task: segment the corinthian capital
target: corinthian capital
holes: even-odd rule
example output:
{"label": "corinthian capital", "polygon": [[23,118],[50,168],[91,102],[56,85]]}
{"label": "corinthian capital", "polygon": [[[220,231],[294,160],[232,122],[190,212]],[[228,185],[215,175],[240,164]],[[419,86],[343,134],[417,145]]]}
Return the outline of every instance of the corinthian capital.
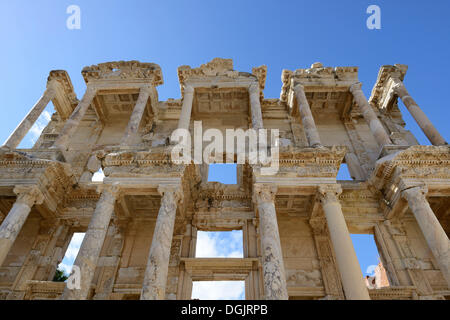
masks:
{"label": "corinthian capital", "polygon": [[401,80],[397,78],[391,78],[391,79],[393,83],[392,90],[393,88],[394,93],[400,97],[408,96],[409,94],[406,88]]}
{"label": "corinthian capital", "polygon": [[255,184],[253,188],[253,199],[257,204],[263,202],[274,202],[277,190],[277,186],[272,184]]}
{"label": "corinthian capital", "polygon": [[428,192],[428,187],[425,185],[420,185],[418,186],[410,187],[401,191],[401,196],[407,200],[414,198],[416,199],[420,197],[424,197]]}
{"label": "corinthian capital", "polygon": [[323,185],[319,186],[318,191],[318,196],[321,203],[338,202],[339,202],[338,196],[342,193],[342,189],[340,185],[336,184],[332,184],[334,185]]}
{"label": "corinthian capital", "polygon": [[44,196],[40,190],[37,186],[16,186],[13,191],[17,196],[17,198],[16,202],[25,204],[30,207],[31,207],[35,204],[42,204],[44,200]]}
{"label": "corinthian capital", "polygon": [[180,185],[159,185],[158,188],[158,193],[164,198],[162,199],[166,199],[168,198],[173,199],[174,202],[177,202],[182,199],[183,193],[182,195],[182,190]]}
{"label": "corinthian capital", "polygon": [[293,88],[293,89],[295,93],[302,92],[304,93],[304,86],[301,84],[296,84]]}
{"label": "corinthian capital", "polygon": [[194,88],[192,86],[186,85],[184,87],[184,94],[194,94]]}
{"label": "corinthian capital", "polygon": [[362,90],[362,84],[361,82],[357,82],[350,86],[350,92],[353,94],[355,94],[355,92],[358,92]]}
{"label": "corinthian capital", "polygon": [[260,89],[259,84],[255,82],[256,83],[254,83],[250,85],[248,90],[250,94],[258,94],[260,93]]}

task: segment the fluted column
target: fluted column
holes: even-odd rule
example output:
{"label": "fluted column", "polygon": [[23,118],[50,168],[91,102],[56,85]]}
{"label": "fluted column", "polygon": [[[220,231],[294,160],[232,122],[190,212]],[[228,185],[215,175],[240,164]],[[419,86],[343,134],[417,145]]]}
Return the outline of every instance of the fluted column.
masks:
{"label": "fluted column", "polygon": [[14,188],[14,192],[17,194],[17,198],[13,206],[0,226],[0,266],[3,264],[8,254],[24,224],[34,204],[42,204],[44,199],[42,194],[38,187],[34,186],[31,187],[21,186]]}
{"label": "fluted column", "polygon": [[12,149],[18,148],[17,147],[26,135],[42,113],[47,106],[50,101],[55,97],[56,93],[55,85],[51,81],[44,93],[38,101],[29,112],[6,141],[4,146]]}
{"label": "fluted column", "polygon": [[309,104],[304,91],[304,87],[299,84],[294,87],[294,91],[296,98],[298,106],[299,113],[301,117],[306,136],[310,147],[317,147],[321,146],[321,143],[317,128],[313,117],[311,111]]}
{"label": "fluted column", "polygon": [[140,299],[143,300],[161,300],[165,299],[165,295],[168,271],[170,254],[177,208],[177,204],[181,197],[181,187],[177,185],[166,185],[158,187],[158,191],[162,194],[161,206],[159,210],[150,250]]}
{"label": "fluted column", "polygon": [[319,187],[319,196],[325,215],[331,239],[336,256],[339,271],[346,298],[349,300],[370,300],[369,294],[366,286],[364,282],[363,275],[356,255],[339,201],[338,196],[342,191],[339,185],[332,185],[328,186],[323,186]]}
{"label": "fluted column", "polygon": [[191,116],[192,108],[194,93],[194,88],[190,86],[186,86],[184,89],[184,94],[182,108],[179,121],[178,124],[178,129],[184,129],[189,130],[190,120]]}
{"label": "fluted column", "polygon": [[263,264],[264,291],[266,300],[287,300],[288,296],[285,271],[278,226],[274,202],[277,189],[275,185],[270,185],[254,184],[254,200],[259,212],[261,245]]}
{"label": "fluted column", "polygon": [[249,96],[251,112],[252,124],[252,128],[255,130],[263,129],[263,123],[261,107],[260,100],[260,91],[259,84],[257,83],[253,83],[249,88]]}
{"label": "fluted column", "polygon": [[97,88],[89,87],[89,84],[82,99],[74,110],[70,117],[66,121],[66,122],[57,139],[54,144],[54,147],[65,151],[67,148],[67,144],[70,137],[72,137],[90,105],[92,102],[97,92]]}
{"label": "fluted column", "polygon": [[144,113],[147,102],[149,97],[151,93],[151,87],[144,87],[140,89],[140,90],[138,99],[132,113],[126,129],[121,141],[121,145],[129,145],[133,137],[137,132]]}
{"label": "fluted column", "polygon": [[426,186],[420,186],[414,187],[402,191],[402,197],[406,199],[411,210],[414,215],[430,249],[439,266],[440,269],[446,280],[448,285],[450,286],[450,242],[448,237],[442,226],[432,210],[425,196],[428,191]]}
{"label": "fluted column", "polygon": [[350,91],[353,95],[356,103],[364,118],[368,124],[370,129],[374,136],[377,142],[380,146],[389,145],[393,144],[387,133],[385,129],[372,108],[369,104],[361,88],[363,84],[359,83],[355,83],[350,87]]}
{"label": "fluted column", "polygon": [[415,120],[424,133],[433,145],[446,145],[447,143],[445,140],[437,130],[426,115],[420,108],[417,104],[409,94],[403,83],[400,79],[393,78],[394,84],[393,89],[395,94],[400,97],[404,104]]}
{"label": "fluted column", "polygon": [[97,264],[101,249],[103,245],[113,212],[116,199],[120,190],[118,186],[105,186],[98,201],[79,251],[74,263],[74,266],[79,267],[80,273],[80,289],[70,289],[66,286],[62,295],[61,299],[66,300],[83,300],[87,299],[94,274]]}

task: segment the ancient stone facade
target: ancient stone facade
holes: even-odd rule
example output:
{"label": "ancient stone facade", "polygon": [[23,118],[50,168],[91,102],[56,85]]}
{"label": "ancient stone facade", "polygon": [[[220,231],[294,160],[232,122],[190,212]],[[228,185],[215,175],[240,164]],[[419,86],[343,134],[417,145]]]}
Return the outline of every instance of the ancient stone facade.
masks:
{"label": "ancient stone facade", "polygon": [[[246,299],[445,299],[450,297],[450,148],[402,84],[408,67],[403,65],[383,66],[369,100],[364,96],[356,67],[326,67],[316,62],[309,69],[283,70],[280,99],[267,99],[263,95],[267,70],[265,66],[253,68],[252,73],[235,71],[231,60],[217,58],[197,68],[182,65],[178,70],[182,98],[159,101],[157,87],[164,83],[161,68],[156,64],[133,61],[104,63],[84,68],[82,72],[87,88],[81,100],[77,99],[66,71],[50,71],[45,93],[0,149],[0,299],[190,299],[193,281],[218,280],[244,280]],[[238,185],[208,182],[208,165],[172,163],[170,135],[178,127],[193,131],[194,121],[202,121],[204,129],[279,129],[279,171],[273,175],[261,175],[261,166],[247,163],[237,165]],[[195,258],[197,231],[224,231],[243,230],[244,258]],[[386,278],[379,289],[367,289],[349,233],[374,234]],[[51,282],[74,232],[87,232],[75,262],[81,273],[80,289],[70,289],[64,282]],[[56,108],[51,120],[32,149],[18,149],[18,145],[50,101]],[[431,143],[422,147],[405,126],[397,104],[400,97]],[[353,181],[337,181],[336,176],[343,162],[347,165]],[[92,177],[101,167],[105,175],[103,182],[92,182]]]}

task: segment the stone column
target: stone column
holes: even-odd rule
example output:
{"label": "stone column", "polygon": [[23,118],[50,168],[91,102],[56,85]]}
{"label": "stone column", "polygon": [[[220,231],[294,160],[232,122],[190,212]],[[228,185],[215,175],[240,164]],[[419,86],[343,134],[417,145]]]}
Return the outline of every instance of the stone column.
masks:
{"label": "stone column", "polygon": [[433,145],[446,145],[447,143],[434,126],[429,119],[409,94],[402,81],[393,77],[394,84],[393,89],[395,94],[400,97],[404,104],[415,120],[424,133]]}
{"label": "stone column", "polygon": [[84,116],[86,112],[93,100],[97,92],[97,88],[89,87],[89,84],[82,99],[74,110],[69,119],[67,119],[65,124],[57,139],[54,144],[54,147],[64,151],[67,149],[67,144],[69,139],[75,132],[79,124]]}
{"label": "stone column", "polygon": [[150,249],[140,300],[161,300],[165,299],[165,295],[168,271],[170,254],[177,207],[177,203],[181,197],[181,187],[177,185],[162,185],[158,189],[162,196],[161,205],[159,211]]}
{"label": "stone column", "polygon": [[377,142],[380,146],[388,145],[392,145],[392,142],[382,124],[372,108],[369,104],[361,88],[363,83],[354,83],[350,88],[350,92],[353,94],[355,101],[369,126],[369,127],[375,138]]}
{"label": "stone column", "polygon": [[178,124],[178,129],[184,129],[189,130],[190,120],[191,116],[192,108],[194,93],[194,88],[190,86],[186,86],[184,89],[184,96],[183,101],[182,108],[179,121]]}
{"label": "stone column", "polygon": [[47,106],[50,101],[54,98],[56,94],[56,90],[53,83],[51,81],[44,93],[38,101],[29,112],[6,141],[4,146],[13,149],[17,148],[17,147],[25,136],[29,131],[34,124]]}
{"label": "stone column", "polygon": [[254,184],[254,200],[259,212],[260,227],[259,225],[261,243],[263,267],[264,291],[266,300],[287,300],[288,296],[285,271],[280,239],[274,202],[277,189],[275,185],[270,185]]}
{"label": "stone column", "polygon": [[306,136],[310,147],[317,147],[321,146],[321,142],[314,119],[312,115],[311,110],[304,91],[304,87],[300,84],[299,84],[294,87],[294,91],[296,98],[298,106],[299,113],[301,117]]}
{"label": "stone column", "polygon": [[331,239],[336,256],[339,271],[346,298],[349,300],[370,300],[368,290],[364,282],[363,276],[352,242],[338,198],[338,196],[342,191],[339,185],[332,185],[328,186],[319,186],[319,196],[325,215]]}
{"label": "stone column", "polygon": [[257,83],[253,83],[249,88],[249,96],[251,112],[252,124],[252,128],[258,132],[259,129],[263,129],[263,123],[261,106],[260,101],[260,91],[259,84]]}
{"label": "stone column", "polygon": [[140,89],[140,90],[138,99],[132,113],[123,137],[122,136],[121,145],[124,146],[129,145],[131,142],[133,137],[138,131],[139,125],[142,119],[148,99],[151,93],[151,87],[144,87]]}
{"label": "stone column", "polygon": [[74,263],[74,268],[76,265],[79,269],[80,283],[80,289],[70,289],[66,286],[62,295],[61,299],[66,300],[83,300],[87,299],[94,274],[97,264],[101,249],[103,245],[113,212],[116,199],[120,190],[118,186],[114,186],[106,185],[97,204],[79,251]]}
{"label": "stone column", "polygon": [[34,204],[42,204],[44,199],[42,194],[38,187],[34,186],[29,187],[23,186],[14,187],[14,191],[17,195],[16,201],[6,217],[0,227],[0,266],[3,264],[8,254],[24,224]]}
{"label": "stone column", "polygon": [[450,287],[450,241],[440,223],[431,208],[427,200],[425,195],[428,191],[426,186],[417,186],[402,191],[402,197],[406,199],[411,210],[414,215],[423,234],[432,253],[438,264],[441,271]]}

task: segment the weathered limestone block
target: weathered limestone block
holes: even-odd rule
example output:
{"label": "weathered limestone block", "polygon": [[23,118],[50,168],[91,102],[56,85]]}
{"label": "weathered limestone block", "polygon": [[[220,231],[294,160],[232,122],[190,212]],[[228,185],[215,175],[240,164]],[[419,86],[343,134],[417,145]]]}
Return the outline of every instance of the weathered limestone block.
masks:
{"label": "weathered limestone block", "polygon": [[286,275],[284,265],[277,220],[274,203],[276,191],[276,186],[256,184],[254,187],[254,199],[259,212],[261,239],[263,266],[264,290],[266,300],[287,300],[288,298],[286,279]]}

